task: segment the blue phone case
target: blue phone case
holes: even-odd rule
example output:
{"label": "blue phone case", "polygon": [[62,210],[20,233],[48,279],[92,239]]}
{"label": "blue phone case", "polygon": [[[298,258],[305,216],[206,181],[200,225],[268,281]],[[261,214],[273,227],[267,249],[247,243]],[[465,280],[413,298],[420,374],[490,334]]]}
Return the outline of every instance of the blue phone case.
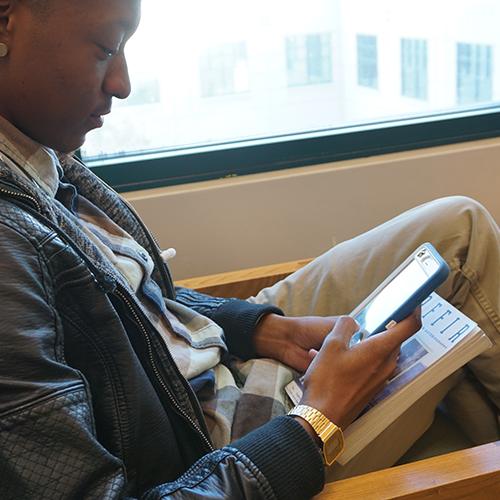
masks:
{"label": "blue phone case", "polygon": [[[433,275],[429,277],[425,283],[416,289],[412,295],[399,307],[395,310],[378,325],[370,334],[371,335],[382,332],[386,329],[386,325],[393,321],[397,323],[405,318],[410,314],[439,286],[445,281],[449,274],[449,268],[447,264],[431,243],[425,243],[416,250],[391,274],[355,309],[349,315],[355,318],[385,287],[389,283],[408,266],[419,252],[426,248],[436,260],[438,264],[438,269]],[[358,332],[353,338],[351,345],[363,339],[363,332]]]}

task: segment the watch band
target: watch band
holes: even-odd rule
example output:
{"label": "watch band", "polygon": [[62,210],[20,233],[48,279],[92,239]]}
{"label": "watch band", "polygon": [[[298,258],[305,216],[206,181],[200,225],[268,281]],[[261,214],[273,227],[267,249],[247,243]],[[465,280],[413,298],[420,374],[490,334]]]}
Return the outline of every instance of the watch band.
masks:
{"label": "watch band", "polygon": [[297,405],[289,411],[288,415],[295,416],[299,416],[310,424],[313,429],[322,443],[322,451],[324,460],[327,465],[331,465],[342,451],[344,444],[342,429],[332,422],[318,410],[312,407],[305,405]]}

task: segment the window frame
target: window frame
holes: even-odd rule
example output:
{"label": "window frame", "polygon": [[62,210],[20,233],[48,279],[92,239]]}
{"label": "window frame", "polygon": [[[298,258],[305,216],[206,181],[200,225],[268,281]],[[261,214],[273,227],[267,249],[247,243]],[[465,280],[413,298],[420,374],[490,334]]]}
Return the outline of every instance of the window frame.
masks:
{"label": "window frame", "polygon": [[412,118],[380,122],[287,136],[227,143],[202,147],[127,156],[117,159],[87,160],[87,165],[102,179],[120,192],[125,192],[273,171],[320,164],[442,145],[451,144],[500,136],[500,106],[490,106],[478,106],[466,111],[458,111],[441,114],[424,115]]}

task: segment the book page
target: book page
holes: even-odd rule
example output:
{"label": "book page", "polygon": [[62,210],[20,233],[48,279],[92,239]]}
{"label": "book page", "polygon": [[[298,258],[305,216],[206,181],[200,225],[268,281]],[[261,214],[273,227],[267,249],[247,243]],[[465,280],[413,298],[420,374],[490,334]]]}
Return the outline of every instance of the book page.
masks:
{"label": "book page", "polygon": [[405,386],[469,334],[477,328],[477,324],[435,293],[432,293],[422,304],[422,328],[402,345],[396,371],[382,392],[377,395],[365,409],[364,413],[374,406]]}

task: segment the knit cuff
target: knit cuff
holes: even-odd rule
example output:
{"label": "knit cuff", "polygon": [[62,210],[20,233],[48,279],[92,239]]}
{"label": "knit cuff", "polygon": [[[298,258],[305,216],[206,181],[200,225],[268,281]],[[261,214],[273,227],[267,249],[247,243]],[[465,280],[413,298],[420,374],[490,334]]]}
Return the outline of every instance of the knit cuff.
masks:
{"label": "knit cuff", "polygon": [[281,309],[271,305],[266,305],[254,304],[243,300],[233,299],[224,303],[216,310],[212,314],[211,318],[224,329],[226,344],[230,353],[243,359],[249,359],[257,357],[253,339],[253,335],[258,324],[262,317],[271,313],[283,315]]}
{"label": "knit cuff", "polygon": [[245,454],[259,469],[266,477],[278,498],[296,500],[310,498],[321,491],[324,485],[324,467],[321,455],[316,444],[302,426],[294,419],[287,416],[275,418],[265,425],[246,435],[230,445]]}

